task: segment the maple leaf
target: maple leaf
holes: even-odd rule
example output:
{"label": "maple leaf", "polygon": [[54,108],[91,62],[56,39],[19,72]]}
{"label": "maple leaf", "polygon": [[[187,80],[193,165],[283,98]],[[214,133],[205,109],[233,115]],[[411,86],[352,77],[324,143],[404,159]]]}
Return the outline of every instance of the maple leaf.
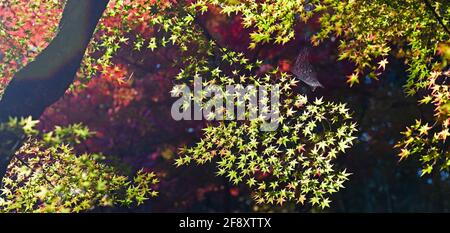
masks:
{"label": "maple leaf", "polygon": [[384,59],[379,62],[378,61],[379,67],[377,68],[381,69],[381,67],[384,71],[385,70],[387,63],[388,65],[388,61],[386,58]]}
{"label": "maple leaf", "polygon": [[359,77],[357,73],[354,73],[348,76],[347,77],[347,84],[348,82],[351,88],[355,83],[358,84],[359,82]]}
{"label": "maple leaf", "polygon": [[306,200],[306,199],[305,195],[300,195],[298,199],[297,198],[297,203],[301,203],[303,205]]}

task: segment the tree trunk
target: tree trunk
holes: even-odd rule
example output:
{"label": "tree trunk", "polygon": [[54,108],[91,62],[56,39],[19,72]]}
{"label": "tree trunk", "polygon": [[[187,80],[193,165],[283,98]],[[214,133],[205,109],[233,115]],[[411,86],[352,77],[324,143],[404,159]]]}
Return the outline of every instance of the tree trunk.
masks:
{"label": "tree trunk", "polygon": [[[59,24],[59,31],[55,37],[51,42],[35,59],[35,60],[16,73],[11,81],[6,88],[0,103],[0,123],[5,122],[11,117],[16,117],[18,118],[32,116],[35,120],[39,118],[45,109],[61,98],[73,82],[76,74],[79,68],[86,49],[91,39],[97,24],[107,5],[110,0],[68,0],[64,8],[62,18]],[[5,133],[0,133],[0,182],[5,173],[12,156],[21,144],[23,135],[15,136]]]}

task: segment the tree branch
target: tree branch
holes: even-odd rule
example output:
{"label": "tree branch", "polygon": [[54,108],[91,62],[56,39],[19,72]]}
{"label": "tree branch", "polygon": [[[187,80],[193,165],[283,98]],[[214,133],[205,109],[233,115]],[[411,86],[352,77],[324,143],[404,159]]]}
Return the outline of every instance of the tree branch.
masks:
{"label": "tree branch", "polygon": [[[35,120],[41,116],[45,109],[61,98],[73,82],[76,74],[79,68],[86,49],[91,39],[97,24],[107,5],[110,0],[68,0],[64,8],[63,14],[59,24],[59,31],[52,41],[35,59],[35,60],[16,73],[6,88],[0,103],[0,123],[5,122],[11,117],[16,117],[18,118],[32,116]],[[0,146],[4,147],[0,152],[0,181],[6,173],[7,167],[11,159],[11,155],[2,151],[10,151],[15,152],[14,145],[21,144],[23,136],[12,138],[10,134],[6,134],[0,133]]]}

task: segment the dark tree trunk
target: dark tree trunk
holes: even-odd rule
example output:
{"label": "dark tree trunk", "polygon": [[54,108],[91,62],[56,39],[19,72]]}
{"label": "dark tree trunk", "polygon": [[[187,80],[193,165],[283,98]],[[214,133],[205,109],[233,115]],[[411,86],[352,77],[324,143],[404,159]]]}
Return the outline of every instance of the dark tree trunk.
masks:
{"label": "dark tree trunk", "polygon": [[[80,65],[86,49],[91,39],[97,24],[107,5],[110,0],[68,0],[64,8],[62,18],[59,24],[59,31],[48,47],[41,52],[35,59],[35,60],[16,73],[11,81],[6,88],[0,103],[0,122],[6,122],[11,117],[16,117],[18,118],[31,116],[35,119],[39,118],[45,109],[61,98],[73,82]],[[0,182],[5,173],[8,165],[15,150],[17,150],[21,143],[23,135],[15,136],[5,133],[0,133]]]}

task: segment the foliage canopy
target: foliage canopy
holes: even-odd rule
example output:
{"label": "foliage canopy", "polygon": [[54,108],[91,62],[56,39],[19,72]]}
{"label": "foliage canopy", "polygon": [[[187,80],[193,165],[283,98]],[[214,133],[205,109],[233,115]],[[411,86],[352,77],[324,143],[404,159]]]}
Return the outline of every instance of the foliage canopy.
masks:
{"label": "foliage canopy", "polygon": [[[213,160],[217,162],[217,175],[227,177],[232,184],[245,183],[252,191],[257,204],[282,204],[289,200],[301,204],[307,203],[324,208],[329,206],[331,194],[342,188],[349,175],[345,169],[335,169],[334,160],[354,144],[357,127],[346,104],[316,99],[312,101],[298,91],[298,80],[285,70],[251,54],[265,45],[272,44],[283,46],[296,38],[298,25],[315,24],[320,27],[308,39],[314,47],[330,40],[338,40],[339,60],[349,60],[355,68],[346,78],[350,87],[359,84],[362,78],[379,79],[388,68],[390,60],[399,59],[406,64],[408,73],[404,94],[418,98],[418,105],[434,105],[434,123],[419,118],[415,124],[406,128],[403,139],[396,143],[401,160],[416,155],[423,164],[422,175],[431,173],[434,168],[448,170],[450,166],[450,154],[448,141],[450,122],[450,102],[448,62],[450,58],[450,2],[443,0],[436,1],[418,0],[391,1],[385,0],[260,0],[185,0],[181,1],[161,0],[112,0],[89,47],[73,89],[81,89],[97,77],[112,79],[119,85],[126,85],[129,79],[117,56],[122,51],[162,53],[176,53],[171,65],[177,70],[172,76],[174,83],[193,87],[194,77],[203,77],[203,85],[274,85],[281,89],[281,125],[276,132],[259,132],[260,120],[240,122],[221,121],[212,123],[205,127],[202,139],[197,144],[181,148],[174,165],[203,164]],[[17,158],[11,165],[9,176],[4,178],[4,193],[9,198],[1,200],[6,211],[79,211],[88,209],[96,205],[140,203],[148,197],[157,194],[149,185],[158,183],[153,173],[139,173],[131,184],[125,177],[118,175],[113,167],[99,163],[101,155],[87,154],[76,156],[70,147],[91,135],[88,130],[79,125],[54,130],[37,138],[28,122],[23,129],[32,137],[17,153]],[[22,67],[41,50],[57,31],[55,24],[64,1],[39,0],[26,7],[24,1],[0,1],[0,48],[3,62],[0,66],[0,73],[4,86],[16,70]],[[233,19],[238,18],[241,25],[248,31],[249,41],[245,49],[235,49],[213,34],[204,22],[212,14],[219,14]],[[62,176],[45,177],[43,170],[65,172]],[[177,96],[181,90],[173,88],[171,92]],[[237,97],[221,93],[229,100]],[[74,197],[73,190],[84,195]],[[199,104],[208,98],[195,99]],[[68,163],[73,169],[66,169]],[[14,12],[22,12],[18,17]]]}

